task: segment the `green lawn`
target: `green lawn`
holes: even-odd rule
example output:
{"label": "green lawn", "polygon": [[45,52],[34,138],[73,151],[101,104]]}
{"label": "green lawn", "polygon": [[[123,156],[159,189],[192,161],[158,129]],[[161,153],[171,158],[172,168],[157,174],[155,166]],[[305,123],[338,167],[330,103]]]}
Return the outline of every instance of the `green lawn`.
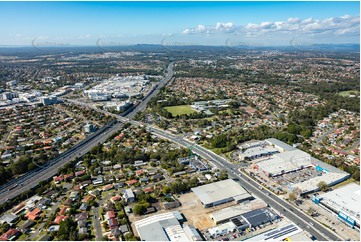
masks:
{"label": "green lawn", "polygon": [[345,97],[346,95],[346,97],[350,95],[355,94],[358,96],[359,95],[359,91],[357,90],[352,90],[348,91],[343,91],[338,94]]}
{"label": "green lawn", "polygon": [[185,115],[191,114],[196,112],[196,111],[192,109],[190,105],[182,105],[178,106],[173,106],[165,107],[166,110],[171,113],[174,117],[178,115],[187,114]]}
{"label": "green lawn", "polygon": [[226,114],[230,115],[232,114],[232,110],[228,109],[224,110],[219,111],[219,114],[228,113]]}

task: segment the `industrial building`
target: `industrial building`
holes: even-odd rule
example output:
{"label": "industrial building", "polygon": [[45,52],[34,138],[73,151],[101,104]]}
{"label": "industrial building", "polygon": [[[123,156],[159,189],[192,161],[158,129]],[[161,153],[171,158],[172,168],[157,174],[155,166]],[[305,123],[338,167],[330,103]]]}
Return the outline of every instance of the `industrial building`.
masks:
{"label": "industrial building", "polygon": [[194,227],[186,225],[182,226],[182,224],[184,221],[182,214],[177,211],[171,212],[159,214],[137,221],[134,224],[137,232],[142,241],[196,241],[202,240],[202,237]]}
{"label": "industrial building", "polygon": [[216,226],[208,230],[211,235],[216,237],[221,236],[227,234],[236,230],[241,231],[264,224],[266,224],[278,219],[279,219],[279,216],[268,208],[262,208],[258,209],[244,213],[236,217],[231,218],[230,221]]}
{"label": "industrial building", "polygon": [[210,216],[213,221],[217,224],[221,223],[230,219],[241,215],[248,212],[258,209],[267,207],[266,203],[260,199],[255,199],[251,201],[246,201],[234,206],[229,207],[213,212]]}
{"label": "industrial building", "polygon": [[282,152],[291,151],[296,150],[296,148],[294,148],[294,147],[287,144],[277,139],[274,138],[270,138],[265,140],[269,145],[274,146],[274,147]]}
{"label": "industrial building", "polygon": [[233,201],[237,202],[237,203],[248,200],[252,200],[253,198],[245,189],[232,179],[228,179],[226,180],[220,181],[205,185],[196,187],[190,189],[194,192],[197,197],[201,202],[205,208],[219,205],[225,203]]}
{"label": "industrial building", "polygon": [[319,190],[318,185],[319,182],[324,181],[328,186],[332,186],[341,182],[349,178],[350,174],[310,156],[310,155],[283,142],[273,138],[264,140],[269,144],[281,151],[281,153],[274,154],[268,158],[254,164],[253,166],[258,172],[263,173],[267,176],[272,177],[280,176],[287,173],[297,172],[306,168],[311,168],[318,172],[319,175],[303,181],[289,185],[290,190],[300,189],[300,194],[304,195],[308,193],[314,192]]}
{"label": "industrial building", "polygon": [[245,240],[248,241],[265,241],[269,240],[276,241],[282,241],[287,238],[297,234],[301,233],[302,231],[298,226],[292,223],[293,224],[288,224],[265,232],[261,234],[255,236]]}
{"label": "industrial building", "polygon": [[300,194],[302,195],[313,192],[319,191],[318,183],[322,181],[326,183],[328,186],[332,186],[337,184],[348,179],[351,175],[348,173],[330,165],[323,162],[317,159],[312,157],[311,159],[312,163],[312,167],[317,171],[320,171],[321,176],[318,176],[303,182],[292,184],[291,188],[293,189],[297,188],[300,189],[301,193]]}
{"label": "industrial building", "polygon": [[43,96],[45,97],[41,97],[40,99],[43,105],[45,106],[49,105],[56,104],[58,101],[56,96]]}
{"label": "industrial building", "polygon": [[305,152],[300,150],[296,149],[295,150],[283,152],[282,153],[274,154],[273,156],[266,160],[259,162],[255,165],[257,169],[269,176],[276,176],[295,171],[303,169],[312,165],[311,162],[311,156]]}
{"label": "industrial building", "polygon": [[267,208],[262,208],[264,209],[259,209],[248,212],[241,215],[241,217],[247,221],[251,226],[252,227],[254,227],[271,222],[279,218],[279,215],[278,215],[269,209]]}
{"label": "industrial building", "polygon": [[263,157],[269,156],[280,152],[276,148],[272,147],[256,146],[253,147],[247,148],[244,152],[239,155],[240,160],[252,160],[257,159]]}
{"label": "industrial building", "polygon": [[237,229],[236,225],[232,222],[228,222],[209,229],[208,232],[214,237],[216,237],[224,235],[232,232],[236,230]]}
{"label": "industrial building", "polygon": [[340,188],[333,190],[335,191],[328,192],[320,196],[312,196],[312,200],[317,204],[332,212],[337,214],[339,219],[353,227],[355,226],[360,227],[360,204],[361,200],[360,193],[360,186],[354,183],[351,183]]}

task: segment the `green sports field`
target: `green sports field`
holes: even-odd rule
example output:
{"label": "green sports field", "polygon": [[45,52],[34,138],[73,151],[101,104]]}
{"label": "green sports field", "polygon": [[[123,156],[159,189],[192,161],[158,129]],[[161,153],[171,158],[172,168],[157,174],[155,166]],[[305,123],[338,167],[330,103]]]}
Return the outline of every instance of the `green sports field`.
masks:
{"label": "green sports field", "polygon": [[359,95],[359,91],[357,90],[352,90],[350,91],[343,91],[338,94],[345,97],[352,95],[353,94],[355,94],[357,97]]}
{"label": "green sports field", "polygon": [[191,114],[196,112],[196,111],[192,109],[190,105],[181,105],[177,106],[173,106],[165,107],[166,110],[171,113],[174,117],[178,115],[187,114],[185,115]]}

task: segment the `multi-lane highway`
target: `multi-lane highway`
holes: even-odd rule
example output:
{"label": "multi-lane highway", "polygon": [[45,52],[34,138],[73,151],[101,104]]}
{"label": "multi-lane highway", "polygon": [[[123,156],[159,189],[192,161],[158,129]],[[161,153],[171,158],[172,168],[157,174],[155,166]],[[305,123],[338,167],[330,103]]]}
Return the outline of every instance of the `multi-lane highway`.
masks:
{"label": "multi-lane highway", "polygon": [[[260,189],[259,184],[238,170],[224,158],[219,156],[212,152],[200,146],[195,145],[193,148],[193,152],[208,160],[217,167],[221,169],[227,170],[231,178],[237,178],[243,187],[253,194],[266,202],[272,207],[277,210],[299,226],[317,238],[317,240],[332,241],[342,240],[332,231],[324,227],[312,218],[308,216],[286,201],[272,194],[265,189]],[[90,105],[70,100],[65,100],[80,105],[84,105],[117,118],[120,122],[108,129],[107,131],[97,135],[93,140],[86,143],[78,149],[71,152],[59,162],[52,164],[42,171],[34,173],[30,175],[24,175],[21,181],[23,186],[19,186],[16,190],[5,191],[1,190],[1,204],[7,200],[19,194],[36,186],[41,181],[49,178],[54,175],[63,164],[73,159],[78,154],[82,155],[88,151],[97,144],[103,142],[113,133],[119,130],[124,122],[130,122],[134,125],[144,125],[139,122],[131,120],[136,114],[144,109],[151,98],[158,93],[160,88],[166,84],[171,78],[173,74],[173,62],[168,66],[165,78],[160,82],[156,90],[147,96],[134,110],[124,117],[117,115],[95,108]],[[194,145],[191,141],[186,140],[179,136],[171,134],[155,127],[147,126],[148,131],[156,135],[167,139],[182,146],[187,147]]]}
{"label": "multi-lane highway", "polygon": [[173,62],[169,64],[165,73],[165,77],[159,82],[157,88],[149,95],[137,106],[135,108],[133,111],[126,115],[127,118],[132,119],[137,113],[142,111],[146,108],[147,104],[151,98],[158,94],[160,89],[166,84],[167,84],[170,79],[172,78],[173,74],[173,64],[174,64]]}
{"label": "multi-lane highway", "polygon": [[30,171],[19,178],[11,181],[2,186],[0,192],[1,196],[0,200],[0,204],[4,203],[8,200],[13,198],[28,190],[32,189],[38,185],[40,181],[46,180],[54,176],[63,165],[77,157],[82,155],[88,152],[88,151],[99,143],[103,143],[109,136],[115,132],[119,131],[123,125],[122,123],[116,123],[104,129],[103,129],[92,138],[85,142],[77,146],[77,148],[70,150],[59,157],[49,162],[45,166],[40,166],[34,170]]}
{"label": "multi-lane highway", "polygon": [[[75,158],[84,154],[99,143],[103,143],[110,136],[121,129],[124,123],[128,121],[129,119],[98,109],[94,109],[96,110],[110,115],[117,118],[121,122],[119,123],[107,125],[97,132],[79,143],[62,154],[49,162],[45,165],[40,166],[34,170],[30,171],[18,178],[10,181],[0,187],[0,205],[26,191],[36,187],[39,183],[41,181],[49,179],[57,173],[58,169]],[[173,63],[170,63],[165,72],[165,76],[159,83],[156,89],[145,98],[144,101],[128,114],[127,117],[134,117],[136,113],[144,110],[148,101],[159,92],[160,88],[164,86],[172,77],[173,73]],[[93,108],[90,104],[88,107]],[[75,102],[76,104],[80,104],[79,102]]]}
{"label": "multi-lane highway", "polygon": [[221,169],[227,170],[231,178],[237,178],[242,186],[250,192],[264,201],[272,207],[277,210],[300,227],[308,232],[317,238],[317,240],[327,241],[336,241],[343,240],[337,234],[321,225],[315,220],[301,211],[296,207],[275,195],[271,194],[268,190],[259,188],[259,184],[244,174],[239,171],[224,158],[219,156],[212,152],[200,146],[195,145],[191,142],[186,140],[179,136],[174,135],[159,129],[153,127],[147,129],[152,133],[158,136],[163,137],[171,141],[186,147],[193,145],[192,151],[200,156],[205,158]]}
{"label": "multi-lane highway", "polygon": [[208,160],[214,165],[221,169],[226,170],[231,178],[237,178],[242,186],[250,192],[264,201],[296,224],[301,228],[307,231],[319,240],[326,241],[337,241],[342,240],[339,236],[332,231],[324,227],[311,217],[307,215],[303,212],[298,210],[299,209],[282,199],[272,194],[267,189],[260,189],[259,184],[246,175],[241,173],[236,167],[238,167],[230,163],[224,158],[210,151],[187,140],[180,136],[174,135],[170,133],[153,126],[146,125],[140,122],[132,120],[119,116],[117,116],[118,120],[123,121],[128,121],[136,126],[147,126],[147,130],[153,134],[171,141],[185,147],[193,146],[192,151],[195,153]]}

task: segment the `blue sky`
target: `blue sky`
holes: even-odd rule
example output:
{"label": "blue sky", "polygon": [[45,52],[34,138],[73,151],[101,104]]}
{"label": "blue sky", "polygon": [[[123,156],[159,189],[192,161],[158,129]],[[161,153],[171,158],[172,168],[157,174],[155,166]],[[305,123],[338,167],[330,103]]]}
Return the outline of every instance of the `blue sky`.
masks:
{"label": "blue sky", "polygon": [[0,2],[0,45],[31,45],[34,41],[39,43],[79,45],[112,44],[152,43],[179,44],[207,44],[222,45],[226,43],[247,43],[257,45],[283,45],[296,38],[299,42],[346,43],[359,43],[359,2]]}

